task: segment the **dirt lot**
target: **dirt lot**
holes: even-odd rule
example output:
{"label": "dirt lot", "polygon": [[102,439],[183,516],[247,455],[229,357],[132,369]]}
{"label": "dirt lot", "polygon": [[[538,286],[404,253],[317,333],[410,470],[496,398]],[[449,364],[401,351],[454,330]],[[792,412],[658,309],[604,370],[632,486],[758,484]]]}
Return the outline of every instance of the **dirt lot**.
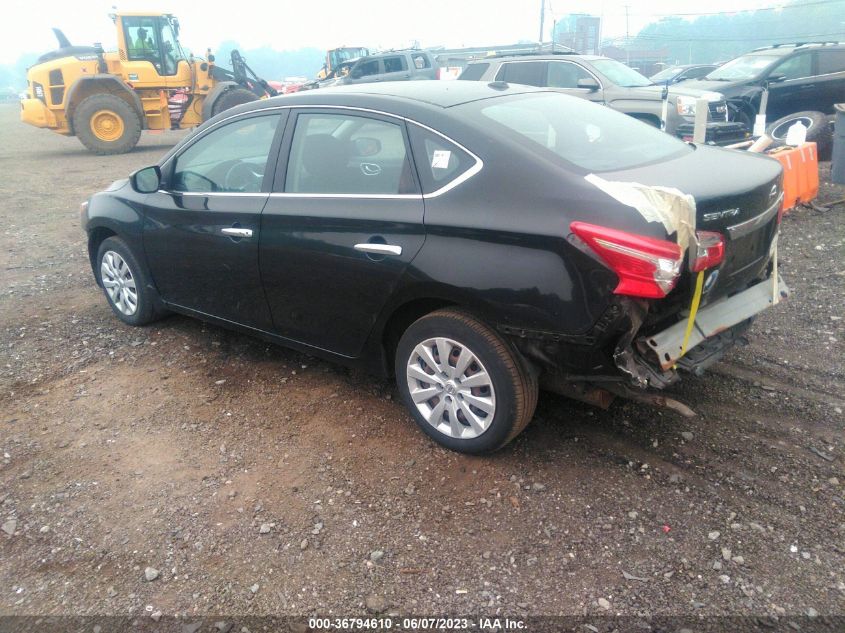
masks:
{"label": "dirt lot", "polygon": [[[114,318],[91,277],[78,210],[80,200],[130,171],[153,162],[181,135],[145,135],[137,152],[117,157],[95,157],[76,141],[18,124],[16,105],[0,106],[0,406],[0,614],[208,615],[312,614],[492,614],[761,615],[801,625],[845,612],[845,416],[845,257],[845,208],[795,211],[785,219],[779,244],[782,270],[794,297],[754,323],[747,346],[736,350],[707,377],[686,379],[673,393],[700,413],[691,421],[644,406],[617,402],[607,413],[551,395],[542,396],[535,421],[513,444],[491,457],[471,458],[441,450],[416,429],[387,382],[189,319],[175,316],[144,329],[129,328]],[[842,198],[845,189],[825,185],[820,199]]]}

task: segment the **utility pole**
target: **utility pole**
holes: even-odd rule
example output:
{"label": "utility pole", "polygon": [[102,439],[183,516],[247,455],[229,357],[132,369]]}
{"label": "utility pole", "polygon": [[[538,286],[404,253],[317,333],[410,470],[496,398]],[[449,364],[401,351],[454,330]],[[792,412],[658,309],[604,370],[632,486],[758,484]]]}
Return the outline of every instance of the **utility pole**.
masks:
{"label": "utility pole", "polygon": [[626,25],[626,42],[625,46],[626,50],[626,61],[627,65],[630,65],[630,51],[629,47],[630,43],[629,32],[629,9],[630,5],[625,5]]}
{"label": "utility pole", "polygon": [[546,0],[541,0],[540,17],[540,24],[539,43],[542,44],[544,35],[544,22],[545,4]]}

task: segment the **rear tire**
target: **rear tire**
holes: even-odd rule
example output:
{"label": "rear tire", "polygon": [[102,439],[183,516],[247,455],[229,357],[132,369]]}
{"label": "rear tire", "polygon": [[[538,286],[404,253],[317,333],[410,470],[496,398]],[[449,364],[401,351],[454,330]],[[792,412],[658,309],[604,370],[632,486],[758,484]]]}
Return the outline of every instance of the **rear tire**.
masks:
{"label": "rear tire", "polygon": [[160,306],[159,299],[149,276],[127,244],[122,239],[113,236],[103,240],[98,249],[96,264],[97,280],[103,291],[109,306],[118,318],[129,325],[140,326],[153,322],[162,316],[166,312]]}
{"label": "rear tire", "polygon": [[[496,451],[516,437],[530,422],[537,404],[538,392],[537,380],[519,353],[496,332],[469,313],[454,309],[442,309],[420,318],[404,332],[397,347],[395,362],[395,376],[400,393],[414,420],[425,433],[444,447],[463,453],[475,454]],[[449,367],[441,361],[444,355]]]}
{"label": "rear tire", "polygon": [[806,140],[817,144],[818,159],[823,160],[829,160],[832,149],[833,133],[828,117],[824,113],[812,111],[803,111],[786,116],[771,123],[766,130],[767,134],[774,139],[773,147],[785,145],[785,141],[788,130],[794,123],[801,121],[807,128]]}
{"label": "rear tire", "polygon": [[233,107],[258,100],[258,97],[252,92],[244,88],[232,88],[222,94],[215,102],[212,109],[212,115],[216,115]]}
{"label": "rear tire", "polygon": [[127,153],[135,147],[141,135],[141,119],[133,107],[116,95],[104,93],[92,95],[86,98],[77,106],[73,115],[73,122],[75,134],[87,149],[99,155],[109,155]]}

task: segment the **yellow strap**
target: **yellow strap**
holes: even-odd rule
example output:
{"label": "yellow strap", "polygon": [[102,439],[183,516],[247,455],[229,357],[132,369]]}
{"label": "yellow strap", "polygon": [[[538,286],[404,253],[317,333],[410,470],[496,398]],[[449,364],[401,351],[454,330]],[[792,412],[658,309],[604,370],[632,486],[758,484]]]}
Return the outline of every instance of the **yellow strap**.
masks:
{"label": "yellow strap", "polygon": [[703,289],[704,272],[703,270],[698,272],[694,293],[690,309],[690,312],[679,358],[683,356],[687,350],[687,345],[694,326],[695,318],[698,310]]}

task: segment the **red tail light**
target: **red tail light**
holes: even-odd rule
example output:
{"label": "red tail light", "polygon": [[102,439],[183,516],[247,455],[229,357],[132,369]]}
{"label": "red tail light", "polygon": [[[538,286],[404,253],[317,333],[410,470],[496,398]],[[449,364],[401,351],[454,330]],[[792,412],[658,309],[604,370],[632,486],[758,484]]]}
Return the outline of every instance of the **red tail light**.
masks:
{"label": "red tail light", "polygon": [[442,69],[441,67],[437,67],[436,70],[436,79],[439,80],[441,79],[441,73]]}
{"label": "red tail light", "polygon": [[697,272],[718,266],[723,261],[725,253],[725,245],[724,238],[721,233],[706,231],[697,231],[698,245],[697,251],[691,265],[691,271]]}
{"label": "red tail light", "polygon": [[618,294],[649,298],[663,298],[674,288],[680,274],[683,254],[679,245],[675,243],[580,222],[573,222],[570,227],[573,233],[586,243],[619,277],[619,283],[613,292]]}

